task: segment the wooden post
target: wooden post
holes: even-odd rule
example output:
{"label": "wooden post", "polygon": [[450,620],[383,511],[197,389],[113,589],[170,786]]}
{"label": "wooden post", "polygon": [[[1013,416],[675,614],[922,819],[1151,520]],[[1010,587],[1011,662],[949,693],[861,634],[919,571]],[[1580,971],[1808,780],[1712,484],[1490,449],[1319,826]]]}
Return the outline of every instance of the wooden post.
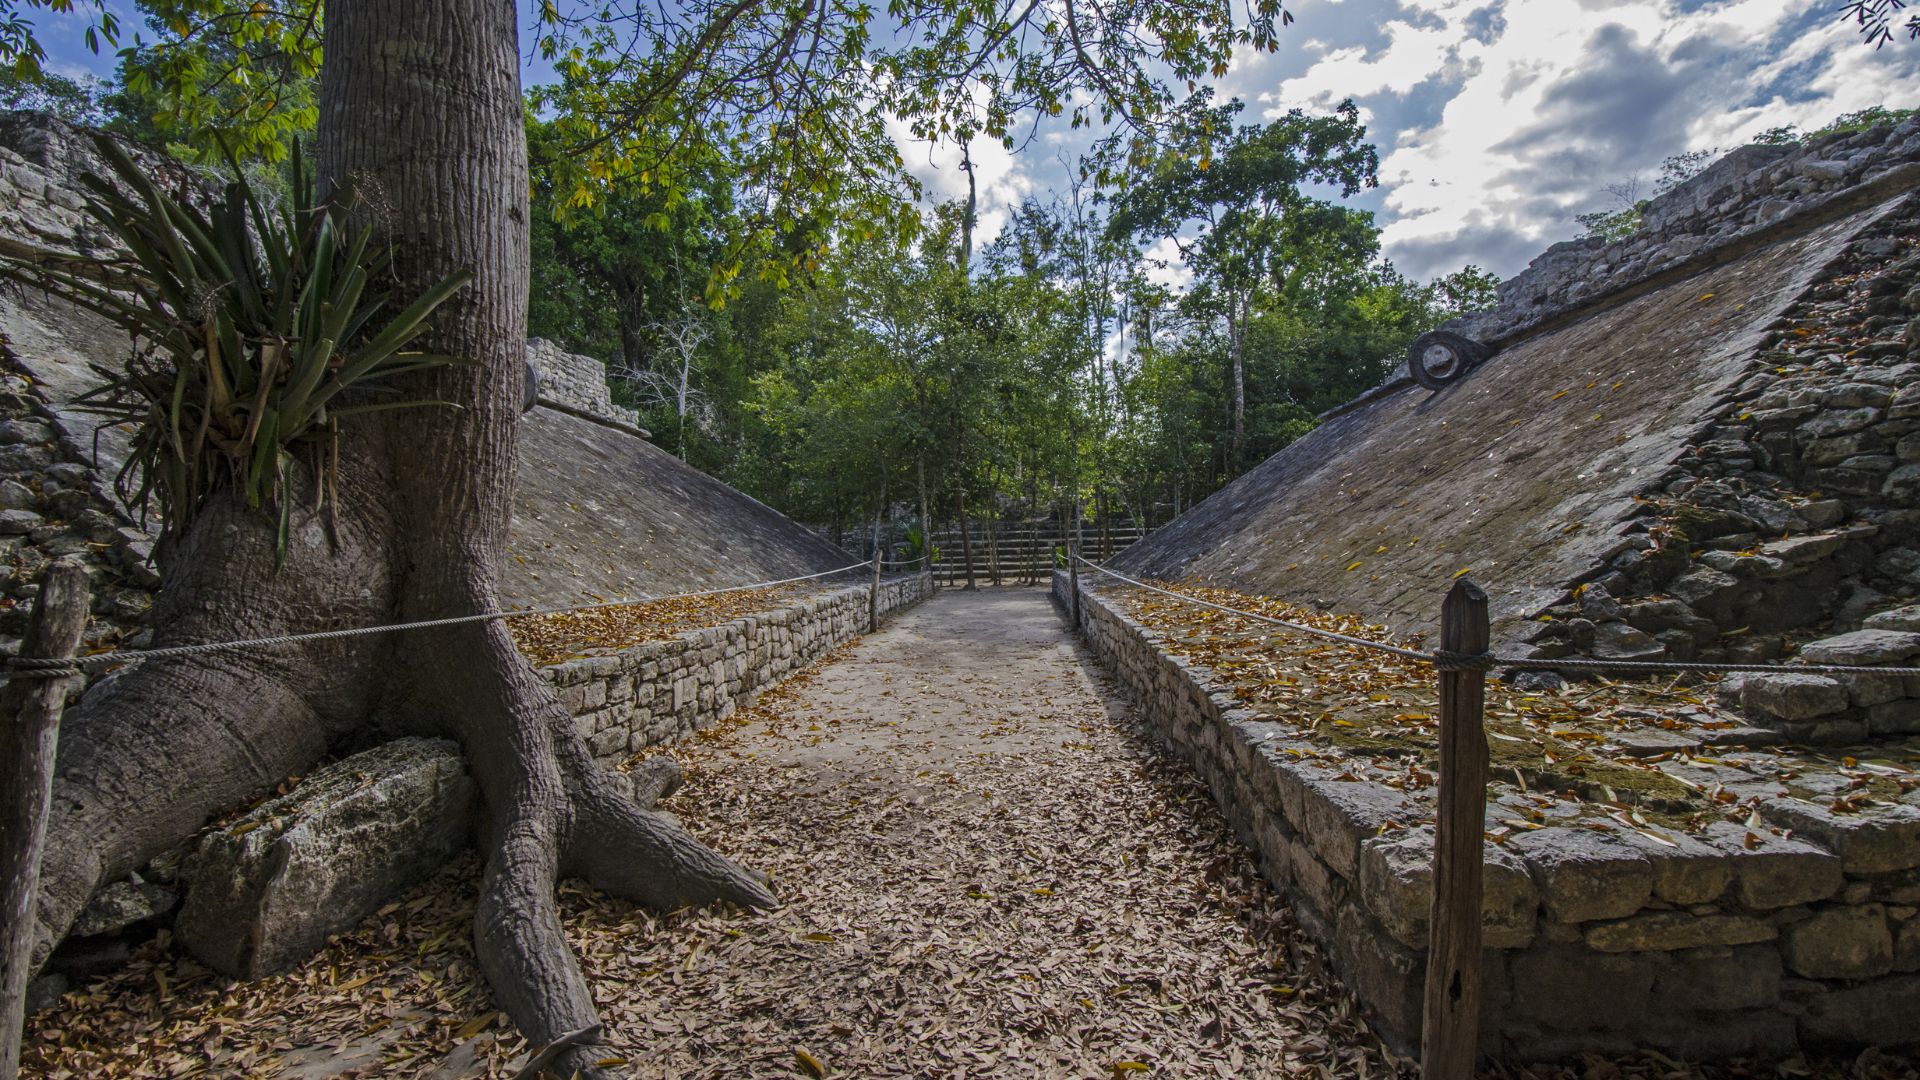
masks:
{"label": "wooden post", "polygon": [[1068,557],[1070,594],[1069,601],[1071,627],[1077,632],[1081,627],[1081,602],[1078,567],[1079,563],[1079,543],[1077,538],[1069,539],[1069,552]]}
{"label": "wooden post", "polygon": [[[18,677],[0,686],[0,786],[0,1080],[13,1080],[18,1074],[40,863],[44,845],[58,728],[69,677]],[[89,594],[86,570],[75,563],[55,562],[44,571],[20,654],[21,658],[64,659],[73,657],[89,614]]]}
{"label": "wooden post", "polygon": [[876,543],[873,552],[873,569],[869,600],[869,632],[875,632],[878,628],[879,606],[879,596],[881,584],[881,574],[882,556],[880,544]]}
{"label": "wooden post", "polygon": [[[1484,670],[1441,670],[1439,676],[1438,796],[1422,1041],[1422,1080],[1466,1080],[1473,1076],[1480,1008],[1484,820],[1489,753],[1484,724]],[[1464,578],[1456,582],[1443,602],[1439,650],[1452,655],[1480,655],[1490,643],[1487,596],[1481,589]]]}

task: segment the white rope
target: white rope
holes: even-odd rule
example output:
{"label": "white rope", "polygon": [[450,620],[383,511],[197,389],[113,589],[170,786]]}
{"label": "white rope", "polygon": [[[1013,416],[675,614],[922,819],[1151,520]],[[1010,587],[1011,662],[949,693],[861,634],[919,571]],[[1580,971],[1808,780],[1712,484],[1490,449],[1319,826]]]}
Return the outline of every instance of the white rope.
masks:
{"label": "white rope", "polygon": [[57,676],[100,667],[226,651],[236,651],[359,637],[414,629],[456,626],[526,617],[566,614],[626,607],[673,600],[692,599],[767,588],[819,579],[872,565],[872,559],[827,571],[776,580],[702,591],[610,601],[576,606],[489,612],[465,616],[219,642],[193,644],[144,650],[123,650],[65,659],[8,658],[6,671],[0,673],[4,679]]}
{"label": "white rope", "polygon": [[1076,554],[1072,557],[1091,569],[1134,586],[1182,600],[1188,603],[1275,625],[1298,632],[1397,655],[1409,659],[1432,662],[1435,657],[1431,654],[1325,630],[1256,613],[1233,608],[1141,582],[1094,563]]}

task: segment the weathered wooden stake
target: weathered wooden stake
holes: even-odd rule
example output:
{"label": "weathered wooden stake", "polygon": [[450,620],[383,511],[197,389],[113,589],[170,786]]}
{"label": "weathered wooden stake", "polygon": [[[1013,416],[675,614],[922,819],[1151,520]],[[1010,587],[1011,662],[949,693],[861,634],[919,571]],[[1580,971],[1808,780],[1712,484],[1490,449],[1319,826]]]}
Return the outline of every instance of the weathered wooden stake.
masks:
{"label": "weathered wooden stake", "polygon": [[1070,618],[1072,628],[1077,632],[1081,627],[1081,603],[1078,568],[1079,564],[1079,545],[1077,537],[1069,540],[1069,552],[1068,556],[1070,592]]}
{"label": "weathered wooden stake", "polygon": [[[1480,1007],[1481,914],[1485,797],[1489,753],[1484,726],[1484,670],[1440,670],[1439,676],[1438,798],[1422,1041],[1422,1080],[1466,1080],[1473,1075]],[[1487,594],[1463,578],[1447,594],[1442,609],[1440,651],[1470,657],[1484,653],[1490,642]]]}
{"label": "weathered wooden stake", "polygon": [[[40,862],[43,850],[59,721],[69,681],[67,677],[17,678],[0,686],[0,1080],[13,1080],[18,1074]],[[77,564],[56,562],[43,573],[20,657],[62,660],[73,656],[88,616],[89,595],[86,571]]]}
{"label": "weathered wooden stake", "polygon": [[878,626],[882,557],[880,545],[876,542],[873,552],[873,569],[869,600],[869,632],[877,632]]}

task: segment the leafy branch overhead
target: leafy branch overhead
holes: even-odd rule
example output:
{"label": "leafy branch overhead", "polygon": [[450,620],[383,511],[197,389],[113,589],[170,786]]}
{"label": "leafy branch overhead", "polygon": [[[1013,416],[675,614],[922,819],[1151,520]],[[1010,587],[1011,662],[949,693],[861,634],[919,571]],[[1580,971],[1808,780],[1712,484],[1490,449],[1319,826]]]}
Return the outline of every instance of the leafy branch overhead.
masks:
{"label": "leafy branch overhead", "polygon": [[116,482],[121,497],[142,511],[157,498],[164,528],[178,534],[210,499],[230,490],[253,508],[271,507],[279,516],[282,557],[291,513],[289,472],[303,459],[313,472],[316,509],[335,496],[340,421],[354,415],[424,404],[401,396],[389,381],[408,372],[467,362],[457,357],[406,351],[438,305],[468,282],[467,273],[451,274],[414,298],[396,294],[387,276],[389,253],[372,245],[370,228],[352,222],[352,196],[321,206],[302,175],[296,151],[292,195],[270,210],[241,178],[205,211],[167,194],[110,136],[94,140],[115,177],[86,176],[88,213],[114,235],[126,259],[49,261],[5,257],[0,276],[47,288],[116,322],[132,335],[136,350],[124,367],[93,366],[105,382],[77,400],[79,407],[132,430],[133,449]]}

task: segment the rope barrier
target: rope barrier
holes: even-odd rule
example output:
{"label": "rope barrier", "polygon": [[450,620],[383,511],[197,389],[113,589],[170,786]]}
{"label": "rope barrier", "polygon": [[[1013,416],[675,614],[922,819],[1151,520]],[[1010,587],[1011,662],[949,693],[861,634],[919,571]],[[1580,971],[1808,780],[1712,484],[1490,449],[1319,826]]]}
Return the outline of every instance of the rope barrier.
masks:
{"label": "rope barrier", "polygon": [[1443,651],[1423,652],[1360,638],[1222,605],[1133,579],[1076,555],[1079,562],[1093,571],[1143,589],[1216,610],[1307,634],[1431,664],[1439,671],[1508,669],[1543,671],[1580,670],[1626,674],[1679,674],[1774,673],[1840,675],[1920,676],[1920,667],[1867,666],[1859,665],[1607,660],[1583,658],[1550,659],[1509,657],[1492,653],[1466,654]]}
{"label": "rope barrier", "polygon": [[1410,659],[1431,663],[1435,660],[1434,654],[1400,647],[1229,607],[1144,583],[1094,563],[1077,554],[1072,557],[1093,570],[1131,585],[1176,598],[1197,605],[1275,625],[1297,632],[1388,653]]}
{"label": "rope barrier", "polygon": [[195,655],[353,638],[423,628],[437,628],[507,620],[516,618],[565,614],[611,609],[674,600],[694,599],[817,580],[871,565],[871,559],[832,570],[789,578],[701,591],[609,601],[577,606],[490,612],[428,620],[208,643],[202,643],[143,650],[124,650],[63,659],[9,657],[0,679],[59,677],[102,667]]}

